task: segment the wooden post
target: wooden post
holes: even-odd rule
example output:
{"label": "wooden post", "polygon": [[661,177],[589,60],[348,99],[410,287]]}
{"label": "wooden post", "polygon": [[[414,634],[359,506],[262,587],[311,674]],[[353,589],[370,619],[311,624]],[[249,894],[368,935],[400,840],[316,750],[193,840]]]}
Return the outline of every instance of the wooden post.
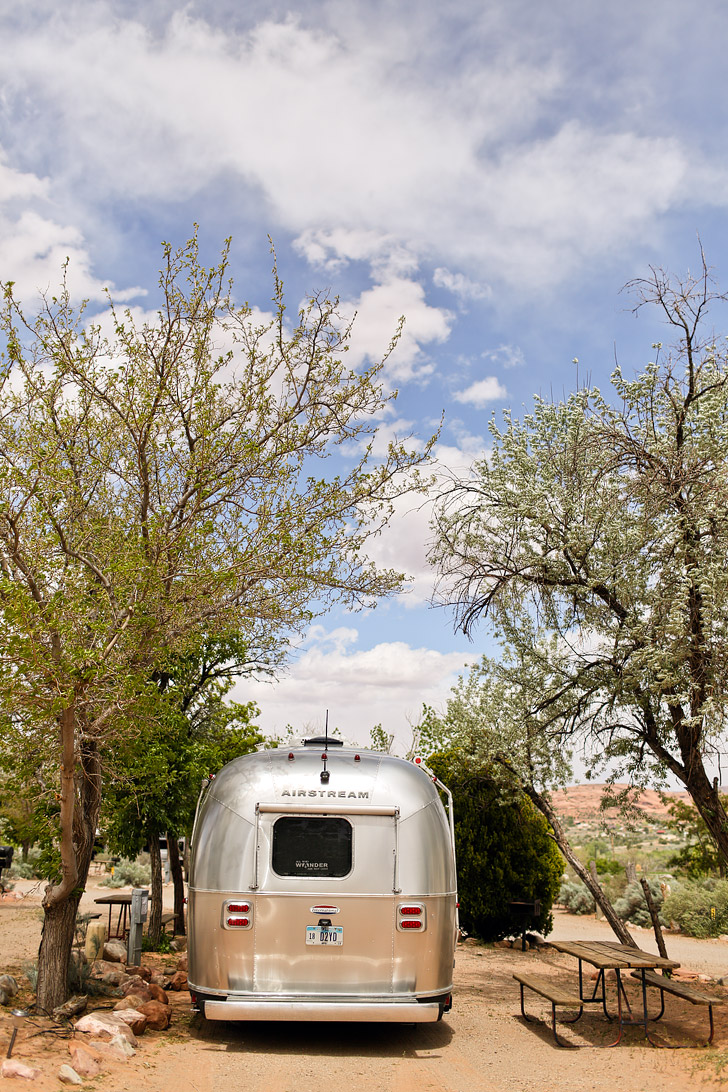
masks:
{"label": "wooden post", "polygon": [[642,886],[645,898],[651,917],[659,952],[662,958],[668,958],[658,912],[654,902],[650,888],[647,879],[642,877],[640,882]]}
{"label": "wooden post", "polygon": [[[595,884],[596,885],[600,886],[598,876],[595,859],[589,862],[589,870],[592,878]],[[595,920],[600,920],[600,908],[598,902],[595,901]]]}

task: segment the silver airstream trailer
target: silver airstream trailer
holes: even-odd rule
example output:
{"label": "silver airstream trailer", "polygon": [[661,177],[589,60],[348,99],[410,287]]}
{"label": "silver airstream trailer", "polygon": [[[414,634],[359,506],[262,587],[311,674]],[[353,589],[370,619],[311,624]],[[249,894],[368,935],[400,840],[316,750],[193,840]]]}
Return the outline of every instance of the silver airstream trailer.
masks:
{"label": "silver airstream trailer", "polygon": [[413,763],[387,755],[351,749],[330,738],[309,740],[300,748],[261,751],[230,762],[202,792],[193,834],[189,892],[188,984],[196,1007],[210,1020],[436,1021],[450,1008],[457,925],[455,861],[451,798],[447,815],[431,774]]}

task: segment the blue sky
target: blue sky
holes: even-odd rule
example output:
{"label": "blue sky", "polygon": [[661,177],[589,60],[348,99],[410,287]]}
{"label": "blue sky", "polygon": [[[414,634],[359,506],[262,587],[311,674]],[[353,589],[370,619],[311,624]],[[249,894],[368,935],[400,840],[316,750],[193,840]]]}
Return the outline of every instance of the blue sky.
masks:
{"label": "blue sky", "polygon": [[[406,315],[405,336],[387,365],[387,383],[401,392],[384,431],[409,430],[424,439],[445,412],[438,455],[444,465],[463,469],[486,448],[489,415],[530,408],[534,393],[563,395],[585,377],[605,389],[616,355],[626,372],[643,367],[663,333],[656,315],[633,316],[620,286],[657,264],[682,274],[699,263],[697,235],[720,276],[728,224],[728,105],[724,57],[728,34],[728,6],[706,0],[697,12],[674,0],[591,3],[581,0],[420,3],[197,3],[28,0],[0,8],[4,60],[0,96],[0,278],[14,279],[25,298],[55,283],[66,255],[75,293],[100,302],[102,285],[141,309],[155,280],[162,239],[182,243],[199,222],[204,255],[213,259],[226,235],[233,235],[233,270],[239,295],[265,310],[270,304],[270,233],[291,302],[316,289],[330,287],[358,317],[353,352],[358,361],[384,352],[400,314]],[[471,644],[455,633],[448,612],[428,605],[433,579],[426,566],[427,512],[404,504],[392,526],[374,545],[374,557],[414,575],[408,594],[364,614],[332,613],[312,627],[277,687],[245,681],[237,695],[258,700],[267,731],[322,727],[325,708],[344,734],[363,743],[378,722],[405,747],[422,702],[443,703],[458,672],[490,645],[486,630]]]}

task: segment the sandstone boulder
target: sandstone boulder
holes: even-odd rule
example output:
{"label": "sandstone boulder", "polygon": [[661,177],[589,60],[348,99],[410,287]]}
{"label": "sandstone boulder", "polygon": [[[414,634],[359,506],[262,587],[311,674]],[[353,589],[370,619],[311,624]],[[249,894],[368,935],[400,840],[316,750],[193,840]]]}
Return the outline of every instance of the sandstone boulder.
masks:
{"label": "sandstone boulder", "polygon": [[132,993],[124,997],[114,1005],[114,1012],[122,1012],[131,1009],[137,1009],[141,1005],[152,999],[146,991],[143,993],[138,994]]}
{"label": "sandstone boulder", "polygon": [[0,1066],[0,1075],[4,1078],[20,1078],[30,1080],[35,1080],[41,1076],[41,1070],[34,1067],[27,1066],[18,1059],[12,1058],[5,1058]]}
{"label": "sandstone boulder", "polygon": [[150,982],[152,977],[152,972],[149,967],[142,965],[127,965],[126,970],[130,976],[140,976],[145,982]]}
{"label": "sandstone boulder", "polygon": [[83,1085],[83,1078],[77,1073],[73,1067],[66,1063],[63,1063],[58,1070],[58,1078],[62,1083],[76,1085]]}
{"label": "sandstone boulder", "polygon": [[187,973],[183,971],[177,971],[172,977],[170,984],[170,989],[174,991],[180,991],[187,990],[188,986],[188,980]]}
{"label": "sandstone boulder", "polygon": [[126,1028],[134,1040],[134,1044],[131,1043],[128,1037],[120,1034],[113,1037],[108,1044],[108,1050],[109,1054],[120,1059],[127,1060],[135,1054],[134,1045],[136,1045],[136,1039],[130,1029]]}
{"label": "sandstone boulder", "polygon": [[122,941],[111,939],[104,944],[103,951],[103,958],[108,961],[118,963],[127,963],[127,951],[126,947]]}
{"label": "sandstone boulder", "polygon": [[73,1069],[82,1077],[92,1078],[96,1076],[100,1073],[102,1068],[98,1059],[98,1052],[94,1052],[75,1042],[69,1043],[69,1050],[71,1054],[72,1064]]}
{"label": "sandstone boulder", "polygon": [[118,1012],[121,1017],[132,1030],[135,1036],[142,1036],[148,1025],[148,1017],[136,1009],[127,1009]]}
{"label": "sandstone boulder", "polygon": [[94,1035],[110,1040],[120,1034],[129,1041],[131,1046],[136,1046],[136,1039],[131,1029],[117,1012],[110,1012],[100,1011],[98,1012],[90,1013],[78,1020],[75,1026],[76,1031]]}
{"label": "sandstone boulder", "polygon": [[148,1028],[155,1030],[165,1030],[169,1025],[171,1018],[171,1007],[158,1001],[153,1000],[146,1003],[140,1007],[139,1011],[145,1015],[148,1019]]}
{"label": "sandstone boulder", "polygon": [[[133,976],[121,986],[123,996],[134,994],[142,996],[149,991],[150,987],[148,983],[140,976]],[[149,997],[144,999],[148,1000],[152,999],[153,995],[150,993]]]}
{"label": "sandstone boulder", "polygon": [[11,974],[2,974],[0,977],[0,989],[10,998],[14,997],[18,991],[18,985],[16,980]]}

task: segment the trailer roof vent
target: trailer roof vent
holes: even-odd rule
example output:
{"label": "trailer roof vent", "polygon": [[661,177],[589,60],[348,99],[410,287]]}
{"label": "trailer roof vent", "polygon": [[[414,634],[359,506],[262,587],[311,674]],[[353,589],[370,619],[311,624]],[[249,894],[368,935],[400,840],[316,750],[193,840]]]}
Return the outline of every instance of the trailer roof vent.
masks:
{"label": "trailer roof vent", "polygon": [[330,747],[340,747],[344,745],[343,740],[329,736],[330,737],[310,737],[303,740],[303,746],[314,746],[318,747],[323,745],[327,745]]}

